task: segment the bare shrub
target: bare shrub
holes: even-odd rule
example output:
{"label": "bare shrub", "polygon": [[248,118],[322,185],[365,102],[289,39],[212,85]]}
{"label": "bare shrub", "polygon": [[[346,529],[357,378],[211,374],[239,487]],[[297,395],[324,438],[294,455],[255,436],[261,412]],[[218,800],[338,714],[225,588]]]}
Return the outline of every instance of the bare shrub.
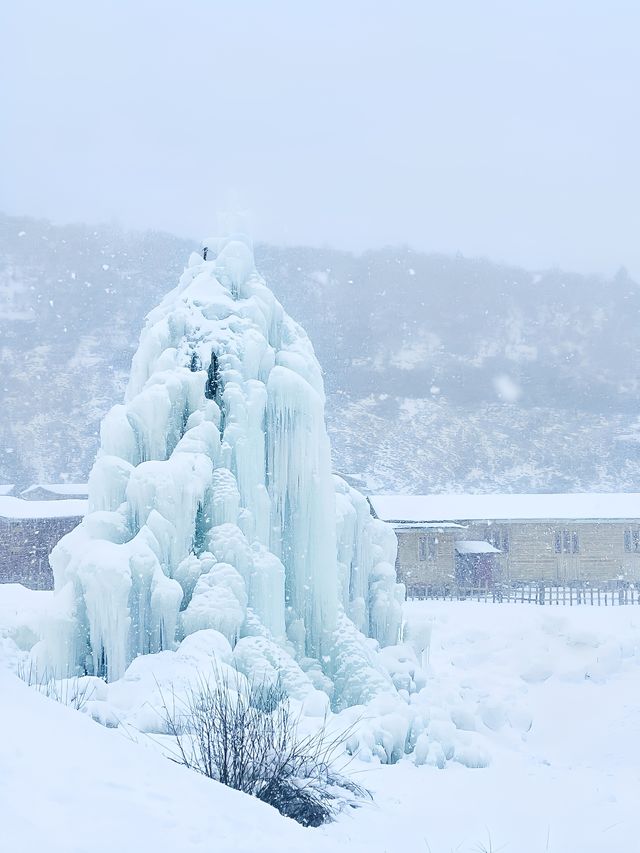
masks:
{"label": "bare shrub", "polygon": [[212,680],[204,678],[179,702],[173,693],[169,704],[161,693],[161,712],[167,732],[175,744],[173,760],[228,786],[256,797],[305,826],[318,826],[332,820],[346,807],[356,807],[371,797],[370,793],[336,769],[336,757],[352,730],[333,735],[328,733],[326,719],[318,730],[311,734],[300,734],[300,716],[293,713],[289,699],[279,685],[251,684],[237,677],[231,683],[228,677],[216,671]]}
{"label": "bare shrub", "polygon": [[59,703],[81,711],[94,696],[96,689],[95,685],[88,679],[73,676],[68,678],[58,679],[46,670],[39,672],[35,666],[30,662],[28,666],[22,663],[18,665],[16,673],[19,678],[42,694]]}

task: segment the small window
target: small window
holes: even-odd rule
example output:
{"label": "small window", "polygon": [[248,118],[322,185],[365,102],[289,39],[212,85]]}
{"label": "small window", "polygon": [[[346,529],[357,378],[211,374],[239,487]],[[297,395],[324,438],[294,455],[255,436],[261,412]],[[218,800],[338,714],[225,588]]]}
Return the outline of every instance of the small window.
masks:
{"label": "small window", "polygon": [[438,540],[436,536],[432,534],[428,538],[428,553],[429,559],[435,560],[437,555],[437,548]]}
{"label": "small window", "polygon": [[502,541],[502,550],[506,553],[508,553],[510,549],[510,541],[509,532],[505,530],[503,534]]}
{"label": "small window", "polygon": [[488,531],[486,538],[489,543],[494,547],[498,549],[508,550],[508,533],[503,533],[498,529],[493,528]]}
{"label": "small window", "polygon": [[429,535],[419,537],[419,561],[431,560],[435,560],[437,556],[437,549],[438,539],[435,534],[427,534]]}
{"label": "small window", "polygon": [[426,560],[427,556],[427,539],[424,535],[419,538],[419,560],[422,561]]}
{"label": "small window", "polygon": [[555,553],[575,554],[579,553],[579,539],[578,532],[565,529],[564,530],[555,532],[554,545]]}
{"label": "small window", "polygon": [[640,528],[636,528],[634,529],[626,529],[624,532],[624,547],[626,552],[640,551]]}

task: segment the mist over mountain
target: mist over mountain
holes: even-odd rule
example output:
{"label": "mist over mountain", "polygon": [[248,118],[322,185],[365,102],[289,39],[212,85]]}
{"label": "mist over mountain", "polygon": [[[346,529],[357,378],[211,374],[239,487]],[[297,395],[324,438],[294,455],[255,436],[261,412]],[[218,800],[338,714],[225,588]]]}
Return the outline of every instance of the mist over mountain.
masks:
{"label": "mist over mountain", "polygon": [[[640,290],[623,269],[611,280],[551,270],[532,272],[479,259],[418,253],[400,246],[355,255],[329,249],[259,246],[255,249],[258,268],[285,307],[308,331],[326,375],[328,421],[336,469],[359,479],[368,489],[380,491],[609,491],[640,490],[639,465]],[[132,355],[147,311],[176,283],[194,243],[167,234],[125,232],[114,226],[56,225],[32,218],[0,216],[0,349],[3,402],[0,412],[0,483],[86,479],[97,447],[100,418],[122,397]]]}

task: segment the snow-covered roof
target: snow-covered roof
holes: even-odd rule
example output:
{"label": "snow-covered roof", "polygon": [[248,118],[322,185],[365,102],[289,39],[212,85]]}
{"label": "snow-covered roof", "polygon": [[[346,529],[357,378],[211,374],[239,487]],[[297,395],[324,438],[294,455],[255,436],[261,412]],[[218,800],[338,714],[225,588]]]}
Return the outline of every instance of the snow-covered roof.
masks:
{"label": "snow-covered roof", "polygon": [[0,517],[14,519],[63,518],[82,517],[86,514],[88,501],[79,499],[75,499],[48,501],[29,501],[10,496],[0,496]]}
{"label": "snow-covered roof", "polygon": [[640,493],[518,494],[494,494],[481,495],[475,494],[441,494],[415,496],[397,495],[386,495],[370,496],[369,500],[377,517],[390,522],[415,522],[497,520],[585,520],[640,519]]}
{"label": "snow-covered roof", "polygon": [[0,484],[0,496],[10,495],[15,487],[13,484]]}
{"label": "snow-covered roof", "polygon": [[404,529],[456,529],[465,529],[464,525],[453,522],[409,522],[401,521],[392,523],[395,530]]}
{"label": "snow-covered roof", "polygon": [[21,494],[28,497],[31,493],[40,491],[50,493],[57,496],[72,496],[83,495],[88,496],[88,483],[55,483],[53,484],[34,484],[25,489]]}
{"label": "snow-covered roof", "polygon": [[488,542],[476,540],[463,540],[455,543],[455,549],[457,553],[463,555],[486,554],[502,553],[495,547]]}

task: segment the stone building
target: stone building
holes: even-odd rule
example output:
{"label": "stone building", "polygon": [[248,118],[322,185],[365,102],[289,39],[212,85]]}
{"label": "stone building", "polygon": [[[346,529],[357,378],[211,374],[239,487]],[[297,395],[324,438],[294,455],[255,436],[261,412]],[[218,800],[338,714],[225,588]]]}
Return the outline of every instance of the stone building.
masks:
{"label": "stone building", "polygon": [[394,495],[372,496],[369,500],[373,514],[393,525],[398,538],[398,571],[410,594],[419,595],[428,587],[439,588],[452,585],[491,586],[503,582],[510,583],[543,581],[552,584],[566,584],[573,581],[598,582],[615,580],[640,581],[640,493],[613,494],[518,494],[398,496]]}
{"label": "stone building", "polygon": [[28,501],[9,496],[0,496],[0,583],[20,583],[32,589],[53,589],[53,578],[48,559],[50,552],[59,539],[79,523],[86,512],[87,504],[85,500],[66,499],[39,501]]}

